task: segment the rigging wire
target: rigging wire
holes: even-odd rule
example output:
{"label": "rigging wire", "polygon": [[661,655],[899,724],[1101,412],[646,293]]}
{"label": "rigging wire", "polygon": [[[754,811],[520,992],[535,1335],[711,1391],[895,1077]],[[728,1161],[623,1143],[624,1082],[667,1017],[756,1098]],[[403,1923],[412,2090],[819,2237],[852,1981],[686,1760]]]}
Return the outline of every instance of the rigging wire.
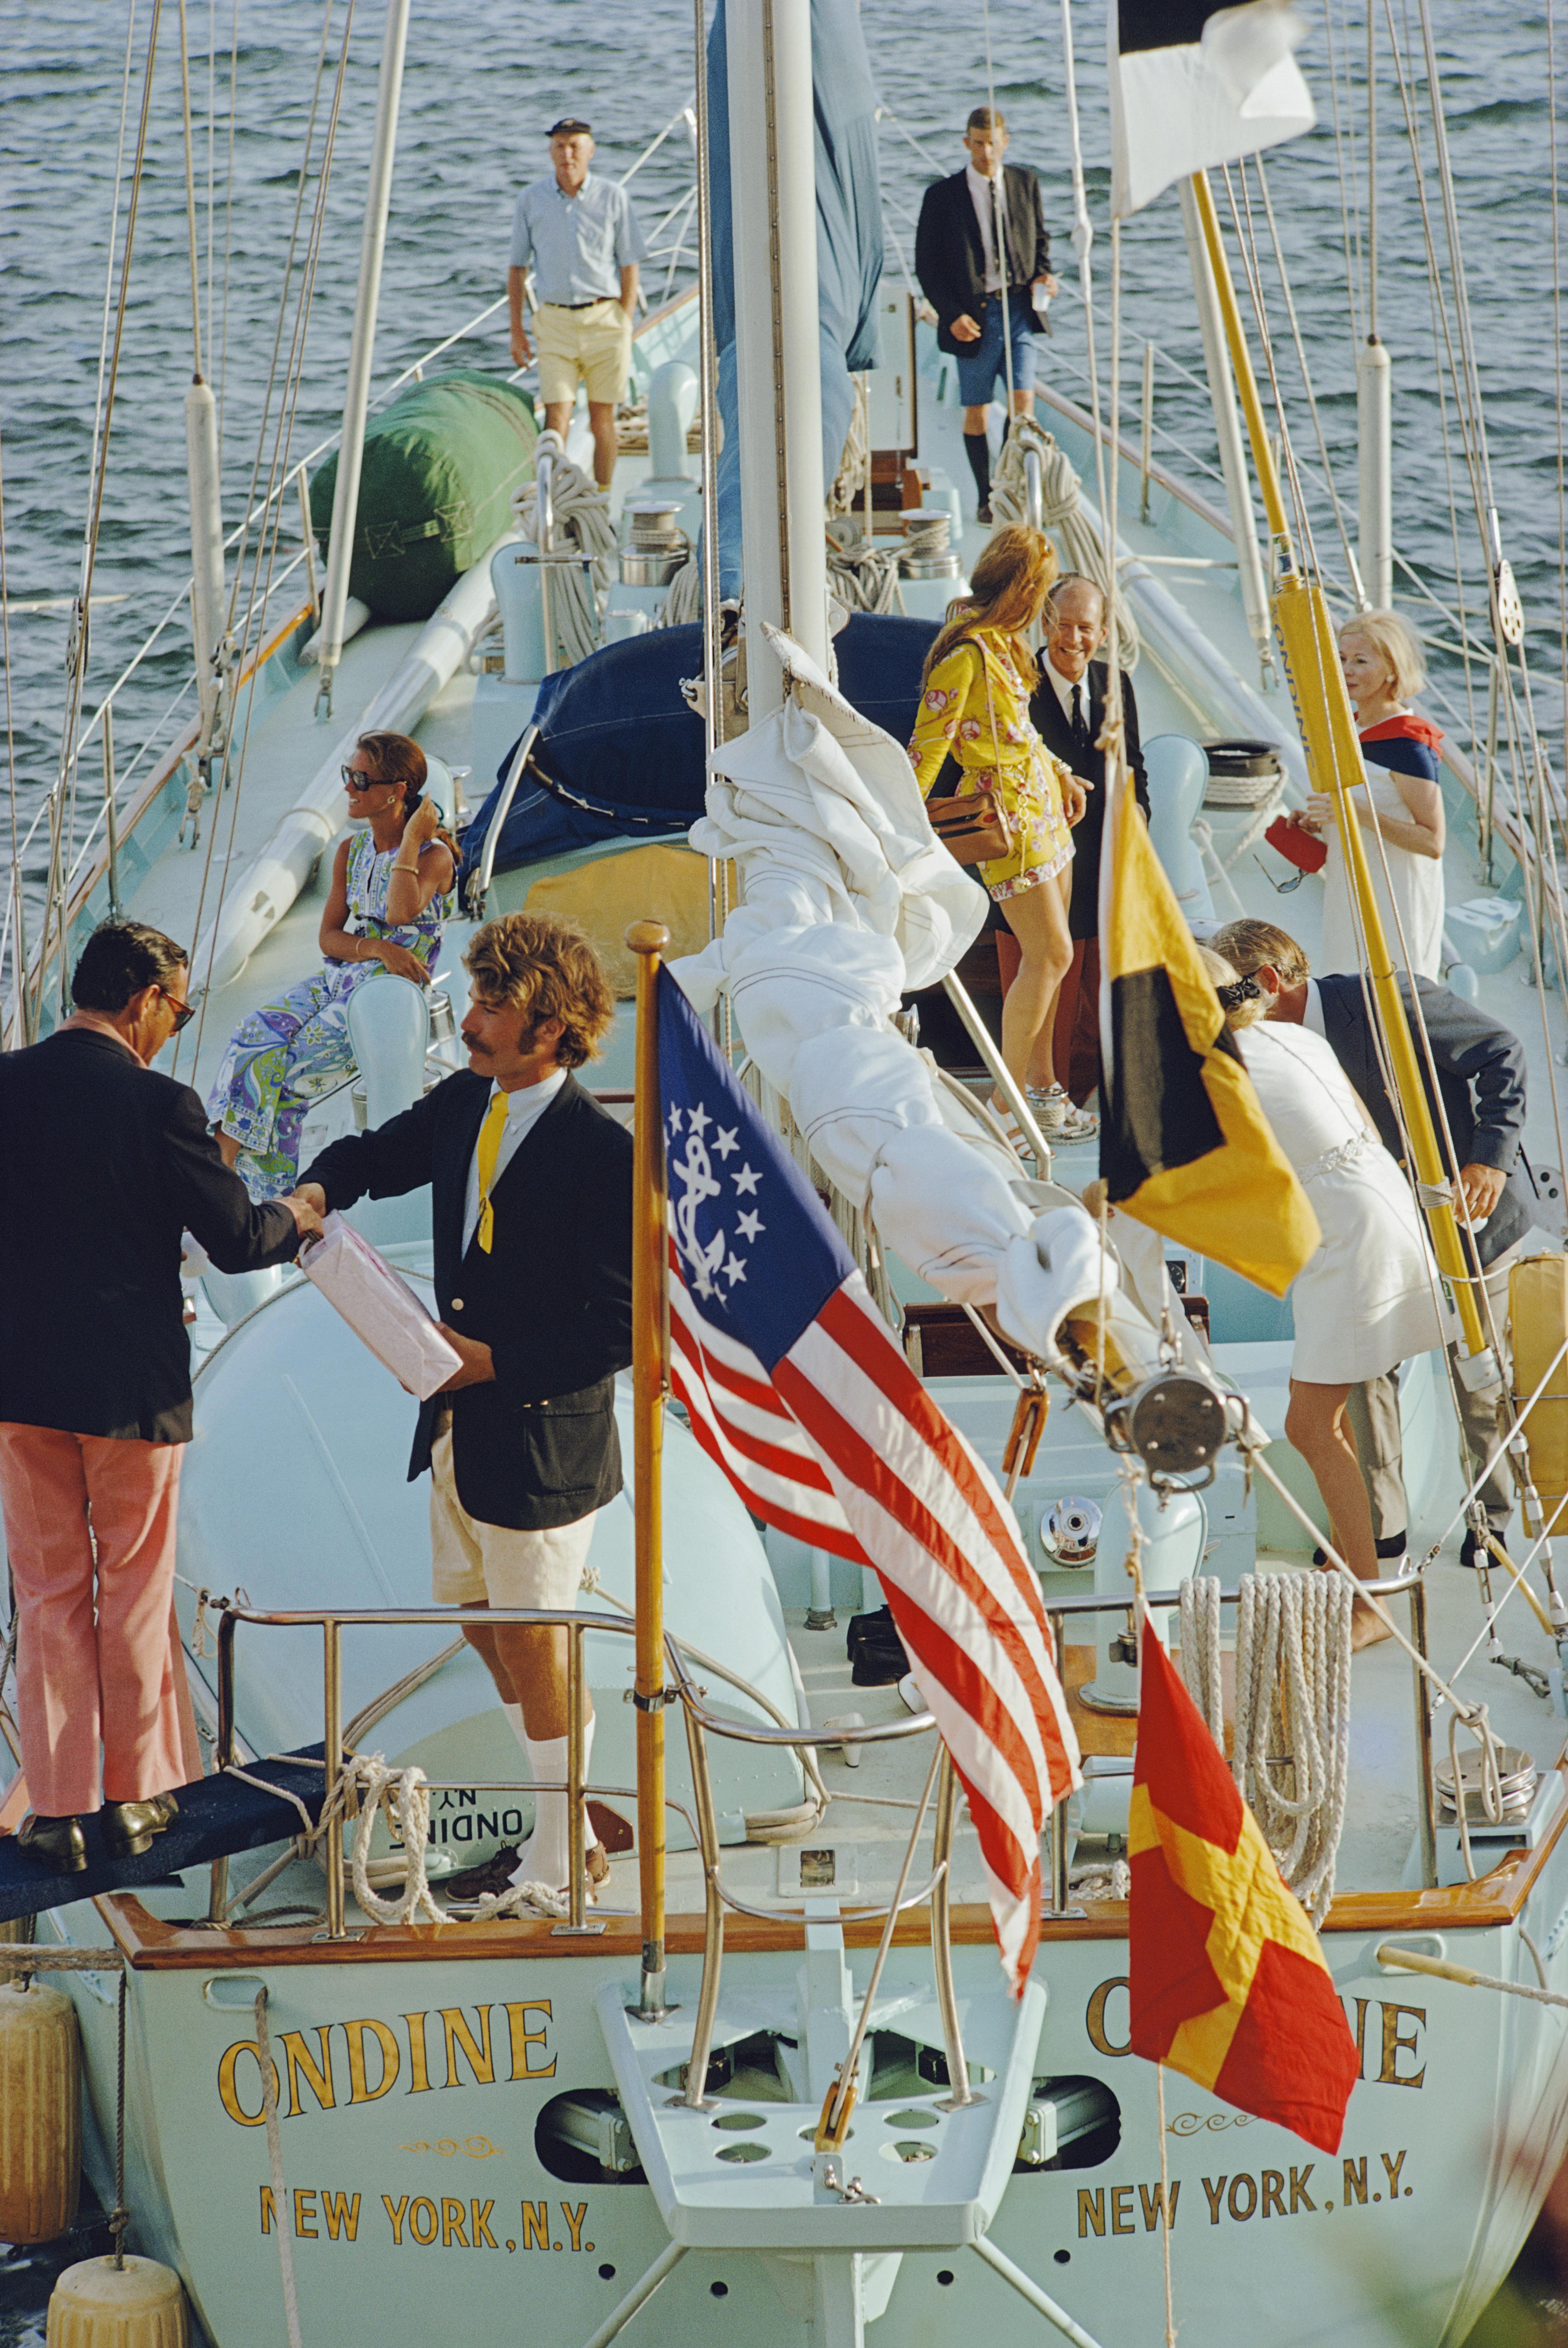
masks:
{"label": "rigging wire", "polygon": [[201,381],[202,348],[199,259],[190,73],[187,0],[178,0],[181,100],[181,121],[185,166],[185,187],[191,306],[193,378]]}
{"label": "rigging wire", "polygon": [[[15,928],[16,947],[14,966],[26,977],[25,921],[15,759],[9,631],[9,592],[5,517],[3,441],[0,438],[0,664],[4,670],[11,853],[11,878],[12,912]],[[26,984],[17,988],[17,1001],[26,1012]],[[26,1044],[33,1041],[24,1017],[21,1041]]]}
{"label": "rigging wire", "polygon": [[[1404,116],[1427,261],[1427,281],[1433,356],[1433,377],[1437,393],[1443,454],[1451,555],[1461,639],[1469,639],[1469,618],[1459,525],[1459,499],[1455,481],[1453,442],[1449,409],[1449,386],[1443,364],[1449,332],[1446,306],[1443,303],[1427,191],[1423,149],[1403,51],[1394,24],[1392,0],[1384,0],[1384,11]],[[1476,721],[1473,672],[1469,653],[1462,654],[1468,727],[1472,746],[1480,738]],[[1495,647],[1487,646],[1484,653],[1490,675],[1495,670]]]}
{"label": "rigging wire", "polygon": [[[1005,221],[1005,163],[999,155],[992,182],[993,237],[998,282],[997,298],[1002,320],[1007,418],[1004,429],[1004,446],[1013,420],[1015,388],[1013,348],[1010,317],[1010,291]],[[996,127],[995,92],[992,59],[990,0],[983,0],[983,21],[987,99],[993,134]]]}
{"label": "rigging wire", "polygon": [[[113,269],[112,232],[95,422],[92,471],[78,585],[67,659],[67,687],[60,763],[53,797],[45,922],[37,978],[38,1000],[41,1004],[54,920],[59,922],[60,1001],[64,1009],[67,984],[64,904],[56,902],[61,877],[67,783],[74,780],[73,747],[85,688],[92,586],[107,481],[108,448],[122,346],[142,175],[149,134],[155,63],[162,0],[152,0],[135,152],[112,333],[108,324]],[[120,147],[117,156],[114,217],[118,221],[125,114],[129,93],[131,26],[129,23]]]}
{"label": "rigging wire", "polygon": [[239,0],[233,0],[232,25],[229,81],[229,103],[224,215],[225,224],[219,356],[216,388],[218,407],[217,427],[220,453],[223,446],[225,409],[234,174],[234,154],[237,105],[237,65]]}
{"label": "rigging wire", "polygon": [[[253,646],[266,613],[284,517],[279,484],[285,479],[325,223],[335,141],[351,42],[356,0],[348,0],[318,167],[315,203],[307,237],[265,496],[258,507],[256,495],[278,376],[278,360],[288,314],[304,189],[308,184],[335,1],[326,0],[272,355],[247,503],[231,592],[229,627],[234,632],[251,520],[260,514],[257,545],[251,565],[249,600],[239,633],[240,658]],[[248,697],[237,756],[232,733],[225,737],[216,791],[219,797],[233,784],[227,839],[212,920],[212,953],[232,861],[250,726],[254,707],[254,695]],[[215,819],[210,830],[192,934],[200,938],[219,827]],[[204,1029],[208,988],[203,981],[201,1008],[192,1042],[192,1061],[199,1057]],[[181,1037],[176,1037],[174,1069],[177,1074]]]}
{"label": "rigging wire", "polygon": [[[1261,150],[1253,159],[1268,226],[1273,251],[1306,402],[1317,444],[1323,474],[1344,553],[1347,576],[1360,601],[1365,602],[1365,591],[1335,479],[1307,356],[1284,256]],[[1250,235],[1253,230],[1244,160],[1238,171],[1247,211]]]}
{"label": "rigging wire", "polygon": [[[1561,230],[1554,22],[1554,0],[1545,0],[1546,67],[1548,110],[1553,342],[1554,411],[1560,420],[1563,414],[1564,385]],[[1559,628],[1561,664],[1559,735],[1568,766],[1568,478],[1565,474],[1563,441],[1561,428],[1556,435],[1556,459]]]}
{"label": "rigging wire", "polygon": [[1350,127],[1347,133],[1341,120],[1339,76],[1334,33],[1332,0],[1328,0],[1324,12],[1330,96],[1339,192],[1346,294],[1353,340],[1359,340],[1358,309],[1360,232],[1358,194],[1356,180],[1354,124],[1349,109],[1349,88],[1346,92],[1346,109]]}

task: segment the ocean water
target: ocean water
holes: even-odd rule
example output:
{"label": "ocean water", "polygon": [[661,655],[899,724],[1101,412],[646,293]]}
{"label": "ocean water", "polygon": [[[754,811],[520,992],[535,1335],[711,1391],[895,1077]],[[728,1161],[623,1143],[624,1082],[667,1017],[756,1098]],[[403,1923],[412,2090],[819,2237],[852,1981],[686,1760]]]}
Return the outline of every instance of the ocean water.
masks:
{"label": "ocean water", "polygon": [[[594,122],[601,170],[619,175],[692,96],[693,10],[658,0],[594,13],[581,0],[415,0],[376,356],[378,386],[502,293],[511,197],[547,166],[543,130],[566,109]],[[70,595],[80,562],[107,283],[126,52],[131,60],[126,157],[133,150],[152,0],[3,0],[0,25],[7,69],[0,133],[5,366],[0,379],[6,591],[13,602]],[[1541,711],[1559,726],[1561,530],[1547,18],[1535,7],[1438,8],[1439,67],[1501,538],[1523,587]],[[206,370],[222,395],[226,522],[273,461],[280,395],[268,389],[318,57],[324,120],[348,0],[188,0],[199,293]],[[167,608],[189,566],[181,403],[193,354],[177,12],[163,6],[98,554],[92,613],[88,712]],[[1012,123],[1012,157],[1040,170],[1065,279],[1045,368],[1067,393],[1083,396],[1085,333],[1073,286],[1061,35],[1055,10],[985,9],[974,0],[861,0],[862,22],[885,114],[881,139],[891,272],[910,253],[923,184],[964,160],[958,138],[968,106],[994,94]],[[1396,362],[1396,541],[1436,596],[1453,604],[1456,554],[1469,608],[1485,623],[1485,568],[1457,421],[1432,356],[1455,308],[1415,34],[1408,68],[1439,257],[1435,296],[1386,17],[1376,9],[1377,325]],[[1312,5],[1302,63],[1319,102],[1320,129],[1268,158],[1267,177],[1332,468],[1354,535],[1356,335],[1368,321],[1367,0]],[[357,0],[288,454],[295,462],[337,422],[352,307],[383,12]],[[1154,413],[1158,455],[1200,486],[1215,458],[1205,398],[1179,371],[1202,366],[1174,195],[1130,221],[1122,236],[1124,427],[1135,431],[1143,341],[1157,343]],[[7,749],[23,829],[59,764],[67,618],[60,610],[10,616]],[[1103,10],[1073,6],[1099,301],[1111,285]],[[122,778],[144,743],[167,739],[189,643],[176,622],[119,702],[115,752]],[[1262,217],[1260,276],[1295,444],[1316,468],[1316,442]],[[692,144],[680,125],[633,183],[644,225],[652,230],[691,186]],[[1343,565],[1332,505],[1308,471],[1315,547],[1330,572]],[[449,354],[469,366],[505,367],[504,314]],[[650,297],[690,281],[691,233],[683,252],[645,273]],[[1439,649],[1439,683],[1462,712],[1462,685]],[[83,765],[83,800],[102,788],[96,748]],[[313,172],[299,217],[303,254],[318,188]],[[293,333],[302,272],[296,261],[284,340]],[[10,857],[9,810],[0,807],[0,856]],[[1428,607],[1439,646],[1452,629]],[[291,514],[282,560],[298,549]]]}

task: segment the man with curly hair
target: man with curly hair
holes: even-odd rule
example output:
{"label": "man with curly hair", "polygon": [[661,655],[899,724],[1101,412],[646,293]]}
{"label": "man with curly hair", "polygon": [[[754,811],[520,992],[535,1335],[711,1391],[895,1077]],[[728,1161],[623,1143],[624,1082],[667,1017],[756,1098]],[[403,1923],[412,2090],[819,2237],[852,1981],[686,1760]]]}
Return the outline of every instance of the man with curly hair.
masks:
{"label": "man with curly hair", "polygon": [[[460,1028],[470,1063],[382,1128],[333,1142],[306,1170],[299,1194],[320,1211],[431,1187],[437,1298],[444,1334],[462,1359],[446,1386],[420,1407],[408,1478],[430,1471],[434,1599],[438,1604],[548,1610],[575,1606],[596,1516],[622,1489],[621,1457],[614,1413],[614,1375],[631,1362],[632,1143],[629,1132],[600,1107],[572,1073],[597,1056],[614,1015],[614,996],[596,953],[573,922],[519,911],[490,922],[476,934],[466,956],[472,997]],[[464,1629],[490,1670],[537,1785],[563,1785],[567,1772],[566,1632],[542,1625]],[[478,1890],[531,1882],[562,1892],[571,1875],[565,1793],[537,1795],[533,1837]],[[592,1881],[608,1872],[599,1839],[588,1854]],[[601,1836],[614,1816],[593,1804],[593,1825]]]}

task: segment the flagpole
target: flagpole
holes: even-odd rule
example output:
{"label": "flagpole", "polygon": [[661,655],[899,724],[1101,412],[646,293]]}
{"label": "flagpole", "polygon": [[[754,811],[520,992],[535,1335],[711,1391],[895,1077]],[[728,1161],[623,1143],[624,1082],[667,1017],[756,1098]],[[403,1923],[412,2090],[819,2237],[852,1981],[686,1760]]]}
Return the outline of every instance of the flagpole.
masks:
{"label": "flagpole", "polygon": [[1349,790],[1363,780],[1364,765],[1330,617],[1321,586],[1296,566],[1285,507],[1207,174],[1198,171],[1190,180],[1214,281],[1275,555],[1273,609],[1313,780],[1330,798],[1366,942],[1368,973],[1378,1006],[1419,1193],[1439,1267],[1454,1294],[1461,1329],[1461,1383],[1480,1390],[1497,1374],[1496,1360],[1488,1348],[1454,1211],[1449,1174],[1444,1167],[1393,961],[1372,883],[1371,870]]}
{"label": "flagpole", "polygon": [[661,958],[670,943],[670,931],[657,922],[639,922],[626,932],[626,944],[637,959],[633,1228],[633,1326],[636,1752],[642,1967],[637,2016],[651,2022],[665,2013],[665,1687],[662,1542],[662,1453],[666,1382],[666,1248],[663,1126],[659,1076],[657,983]]}

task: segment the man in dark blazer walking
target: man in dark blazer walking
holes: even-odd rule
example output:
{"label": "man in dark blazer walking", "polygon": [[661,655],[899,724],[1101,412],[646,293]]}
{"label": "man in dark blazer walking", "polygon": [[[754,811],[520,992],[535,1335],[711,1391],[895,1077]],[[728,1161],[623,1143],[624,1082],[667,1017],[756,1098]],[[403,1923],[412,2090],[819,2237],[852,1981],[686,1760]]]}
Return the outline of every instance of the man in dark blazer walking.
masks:
{"label": "man in dark blazer walking", "polygon": [[[1045,614],[1046,641],[1037,657],[1038,682],[1030,700],[1030,717],[1047,747],[1089,786],[1085,813],[1075,831],[1069,920],[1074,956],[1057,997],[1052,1045],[1055,1079],[1078,1105],[1096,1095],[1099,1080],[1099,895],[1105,808],[1104,754],[1096,747],[1104,719],[1109,667],[1096,657],[1107,636],[1107,599],[1099,583],[1079,573],[1067,573],[1056,582]],[[1149,798],[1132,681],[1123,674],[1121,685],[1126,754],[1139,805],[1147,819]]]}
{"label": "man in dark blazer walking", "polygon": [[[1459,1168],[1458,1189],[1476,1230],[1473,1254],[1460,1211],[1460,1241],[1472,1263],[1479,1262],[1507,1376],[1508,1277],[1534,1220],[1532,1194],[1517,1169],[1527,1107],[1525,1056],[1518,1036],[1449,990],[1422,976],[1415,984]],[[1359,973],[1312,976],[1305,954],[1287,933],[1262,921],[1242,920],[1219,932],[1211,942],[1242,974],[1254,976],[1271,1002],[1265,1016],[1304,1025],[1325,1036],[1364,1103],[1386,1148],[1401,1161],[1405,1153],[1395,1106],[1383,1081],[1372,1014]],[[1401,1471],[1401,1431],[1397,1382],[1388,1375],[1352,1388],[1347,1411],[1370,1497],[1379,1554],[1395,1560],[1405,1553],[1408,1513]],[[1472,1395],[1456,1379],[1470,1482],[1498,1447],[1499,1400]],[[1491,1532],[1503,1539],[1515,1504],[1510,1476],[1501,1460],[1482,1484],[1478,1496]],[[1476,1534],[1467,1529],[1460,1561],[1475,1564]],[[1408,1011],[1413,1001],[1410,978],[1402,973],[1398,983]],[[1422,1066],[1429,1104],[1441,1132],[1429,1075]]]}
{"label": "man in dark blazer walking", "polygon": [[78,1872],[88,1863],[81,1819],[104,1805],[103,1838],[114,1858],[146,1850],[177,1811],[172,1790],[186,1780],[171,1613],[180,1468],[192,1432],[192,1387],[181,1280],[181,1232],[189,1228],[220,1270],[234,1273],[286,1261],[319,1219],[299,1201],[253,1206],[242,1179],[223,1164],[198,1093],[150,1066],[190,1016],[185,950],[145,924],[102,925],[88,941],[72,976],[73,1015],[39,1044],[0,1057],[0,1217],[10,1238],[0,1300],[0,1492],[18,1613],[18,1727],[32,1813],[20,1828],[19,1845],[58,1872]]}
{"label": "man in dark blazer walking", "polygon": [[[434,1600],[440,1604],[552,1610],[575,1606],[597,1513],[622,1489],[621,1457],[614,1414],[614,1375],[631,1363],[632,1139],[571,1073],[595,1056],[614,1016],[614,996],[594,951],[573,923],[519,911],[486,924],[468,950],[472,998],[461,1029],[471,1064],[382,1128],[331,1143],[302,1177],[301,1193],[322,1211],[431,1186],[437,1294],[444,1334],[461,1357],[460,1369],[418,1412],[408,1478],[430,1472]],[[464,1634],[486,1663],[537,1784],[562,1785],[567,1775],[566,1633],[548,1627],[468,1626]],[[502,1880],[564,1890],[571,1869],[564,1793],[539,1794],[533,1835]],[[591,1876],[601,1880],[608,1862],[598,1843],[589,1854]]]}
{"label": "man in dark blazer walking", "polygon": [[915,273],[936,314],[938,345],[956,358],[965,448],[976,485],[978,520],[990,522],[990,461],[985,415],[998,379],[1011,381],[1013,415],[1032,415],[1037,366],[1036,337],[1047,330],[1044,305],[1056,292],[1037,176],[1031,170],[1003,163],[1009,135],[1001,111],[979,106],[969,115],[965,139],[969,159],[964,170],[928,187],[923,200],[915,242]]}

